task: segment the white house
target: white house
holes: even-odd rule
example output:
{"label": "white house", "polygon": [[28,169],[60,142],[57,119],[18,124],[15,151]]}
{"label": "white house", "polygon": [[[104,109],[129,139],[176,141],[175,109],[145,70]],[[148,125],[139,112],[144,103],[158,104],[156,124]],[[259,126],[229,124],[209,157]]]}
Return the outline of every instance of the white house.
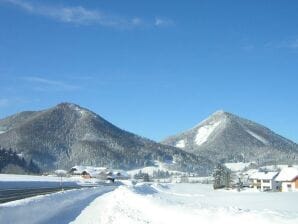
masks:
{"label": "white house", "polygon": [[276,181],[278,181],[281,185],[281,191],[283,192],[287,192],[298,191],[298,169],[293,167],[288,167],[283,169],[282,169],[278,176],[276,177]]}
{"label": "white house", "polygon": [[252,182],[253,188],[262,191],[279,191],[280,189],[280,183],[275,180],[278,174],[278,172],[256,172],[250,176],[250,178]]}

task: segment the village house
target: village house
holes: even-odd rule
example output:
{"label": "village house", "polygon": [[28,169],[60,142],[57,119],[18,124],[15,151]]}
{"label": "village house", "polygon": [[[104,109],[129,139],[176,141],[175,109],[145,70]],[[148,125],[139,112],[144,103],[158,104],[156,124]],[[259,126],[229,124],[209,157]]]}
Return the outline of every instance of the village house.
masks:
{"label": "village house", "polygon": [[280,189],[280,183],[275,180],[278,174],[278,172],[258,172],[260,171],[256,172],[250,176],[250,181],[251,179],[253,188],[262,191],[279,191]]}
{"label": "village house", "polygon": [[106,180],[110,172],[106,167],[102,167],[84,166],[73,166],[69,172],[72,175],[77,175],[81,176],[86,179],[92,178],[96,178],[102,180]]}
{"label": "village house", "polygon": [[276,181],[278,181],[280,183],[282,192],[287,192],[298,191],[298,169],[293,167],[289,167],[282,169],[278,176],[276,177]]}

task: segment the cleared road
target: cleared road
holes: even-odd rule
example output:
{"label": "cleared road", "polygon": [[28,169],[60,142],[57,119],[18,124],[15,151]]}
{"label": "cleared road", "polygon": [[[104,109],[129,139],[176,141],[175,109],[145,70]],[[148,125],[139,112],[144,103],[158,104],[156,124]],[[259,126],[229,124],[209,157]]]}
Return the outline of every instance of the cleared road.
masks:
{"label": "cleared road", "polygon": [[[61,191],[61,190],[60,186],[59,188],[46,188],[22,189],[0,189],[0,204],[3,203],[12,201],[22,199],[39,195],[43,195],[56,192]],[[67,190],[83,188],[79,186],[77,187],[63,187],[63,190]]]}

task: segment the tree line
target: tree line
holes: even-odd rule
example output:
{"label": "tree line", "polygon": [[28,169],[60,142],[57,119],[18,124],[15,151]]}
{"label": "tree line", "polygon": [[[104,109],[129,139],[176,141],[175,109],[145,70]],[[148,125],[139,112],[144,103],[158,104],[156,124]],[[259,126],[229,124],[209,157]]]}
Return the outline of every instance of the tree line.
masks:
{"label": "tree line", "polygon": [[1,173],[3,169],[9,165],[13,165],[21,167],[25,172],[30,173],[40,173],[40,170],[38,166],[34,163],[32,159],[31,159],[28,161],[26,161],[24,157],[20,156],[13,150],[11,148],[7,149],[0,146],[0,173]]}

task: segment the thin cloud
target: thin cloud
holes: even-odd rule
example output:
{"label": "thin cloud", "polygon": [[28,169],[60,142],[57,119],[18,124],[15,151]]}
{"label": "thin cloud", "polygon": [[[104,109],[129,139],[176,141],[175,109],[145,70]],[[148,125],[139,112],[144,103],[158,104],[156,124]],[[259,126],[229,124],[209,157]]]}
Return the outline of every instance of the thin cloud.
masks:
{"label": "thin cloud", "polygon": [[295,40],[292,40],[287,43],[287,47],[293,49],[298,49],[298,39],[293,39]]}
{"label": "thin cloud", "polygon": [[33,89],[34,89],[38,91],[74,91],[82,88],[79,88],[81,87],[75,85],[71,85],[61,81],[51,80],[43,78],[31,76],[27,77],[23,77],[23,81],[24,80],[31,83],[32,84],[34,84]]}
{"label": "thin cloud", "polygon": [[295,50],[298,50],[298,38],[291,38],[293,39],[289,39],[278,42],[269,42],[265,44],[265,47],[270,48],[283,48]]}
{"label": "thin cloud", "polygon": [[245,44],[247,45],[244,45],[240,48],[243,48],[241,49],[247,52],[250,52],[254,50],[255,49],[255,45],[253,44]]}
{"label": "thin cloud", "polygon": [[22,0],[0,0],[0,1],[4,2],[9,3],[20,8],[25,11],[32,14],[43,16],[54,19],[54,20],[66,23],[70,23],[78,25],[90,25],[94,24],[102,26],[111,27],[119,27],[124,28],[135,27],[139,26],[143,24],[142,18],[135,17],[131,19],[128,19],[107,14],[102,12],[98,10],[92,10],[85,8],[81,6],[68,7],[64,6],[55,6],[51,5],[37,4],[30,2]]}
{"label": "thin cloud", "polygon": [[157,17],[156,16],[154,25],[158,27],[173,26],[174,24],[175,23],[171,20],[166,18],[161,18]]}

